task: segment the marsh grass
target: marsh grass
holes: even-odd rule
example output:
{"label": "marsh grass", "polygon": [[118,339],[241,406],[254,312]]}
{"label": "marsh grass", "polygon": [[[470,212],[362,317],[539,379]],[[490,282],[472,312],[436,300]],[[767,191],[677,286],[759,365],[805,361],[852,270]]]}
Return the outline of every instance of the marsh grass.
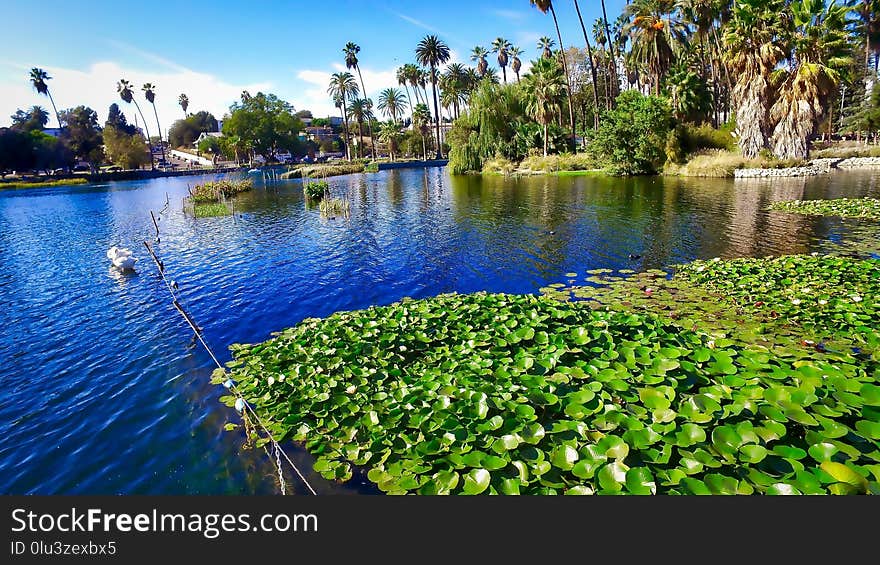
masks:
{"label": "marsh grass", "polygon": [[61,179],[48,181],[22,181],[0,182],[0,189],[12,189],[35,188],[49,187],[68,186],[72,186],[85,184],[89,183],[88,179],[82,178],[73,178],[71,179]]}

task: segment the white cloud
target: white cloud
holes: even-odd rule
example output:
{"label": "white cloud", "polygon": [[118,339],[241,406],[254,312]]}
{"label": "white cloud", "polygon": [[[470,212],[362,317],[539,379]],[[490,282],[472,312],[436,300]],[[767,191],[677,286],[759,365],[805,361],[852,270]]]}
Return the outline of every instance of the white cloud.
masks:
{"label": "white cloud", "polygon": [[[298,109],[309,109],[317,117],[339,114],[339,110],[334,106],[327,91],[332,73],[349,71],[344,64],[338,62],[332,64],[332,68],[326,71],[316,70],[301,70],[297,72],[296,77],[309,85],[292,101]],[[399,86],[396,77],[396,68],[385,70],[379,70],[361,66],[361,72],[366,90],[367,96],[376,102],[380,91],[386,88]],[[352,73],[360,85],[360,79],[354,69]]]}
{"label": "white cloud", "polygon": [[[48,84],[59,110],[85,104],[97,111],[100,122],[105,121],[109,105],[116,102],[130,122],[135,122],[136,109],[133,104],[127,104],[120,100],[116,90],[117,81],[123,78],[131,82],[136,90],[136,96],[152,134],[156,135],[155,119],[152,109],[143,97],[140,85],[149,82],[156,86],[156,107],[163,130],[163,137],[174,120],[182,118],[182,111],[177,102],[179,94],[186,93],[189,99],[189,113],[206,110],[221,118],[231,104],[239,99],[242,90],[269,91],[272,83],[232,84],[210,74],[194,71],[141,51],[139,55],[152,60],[166,69],[159,71],[149,71],[108,61],[95,63],[84,70],[45,66],[52,79]],[[14,72],[3,72],[4,79],[0,83],[0,124],[10,124],[9,117],[16,109],[39,105],[52,112],[49,100],[33,91],[28,82],[28,69],[20,65],[1,63]],[[55,126],[54,115],[49,126]],[[138,115],[138,123],[143,122]]]}

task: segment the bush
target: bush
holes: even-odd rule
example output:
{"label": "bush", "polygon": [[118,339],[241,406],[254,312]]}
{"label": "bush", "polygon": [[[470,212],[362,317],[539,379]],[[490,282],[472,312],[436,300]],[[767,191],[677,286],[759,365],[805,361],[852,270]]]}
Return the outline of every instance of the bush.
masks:
{"label": "bush", "polygon": [[243,192],[250,191],[253,187],[253,182],[249,179],[242,180],[224,180],[209,182],[197,185],[189,190],[190,194],[189,200],[193,203],[199,203],[216,202],[222,199],[231,197]]}
{"label": "bush", "polygon": [[597,165],[595,158],[590,153],[565,153],[558,155],[551,155],[544,157],[541,155],[532,155],[524,159],[520,164],[519,168],[531,171],[538,172],[577,171],[596,169]]}
{"label": "bush", "polygon": [[653,96],[645,96],[634,90],[622,92],[617,99],[617,106],[604,114],[600,127],[592,142],[594,151],[609,158],[608,170],[611,174],[624,175],[652,174],[660,170],[666,160],[666,147],[667,137],[672,126],[671,112],[665,99]]}
{"label": "bush", "polygon": [[327,192],[329,192],[329,184],[325,181],[321,181],[309,182],[304,184],[303,188],[306,199],[310,201],[318,201],[322,200]]}
{"label": "bush", "polygon": [[514,172],[517,168],[515,163],[503,157],[498,157],[487,160],[484,164],[482,172],[484,173],[508,175]]}

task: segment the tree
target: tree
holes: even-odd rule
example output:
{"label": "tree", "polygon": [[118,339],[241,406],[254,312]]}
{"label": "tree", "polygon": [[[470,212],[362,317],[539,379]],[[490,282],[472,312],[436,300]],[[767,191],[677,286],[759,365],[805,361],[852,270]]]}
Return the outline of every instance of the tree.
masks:
{"label": "tree", "polygon": [[618,96],[615,107],[604,114],[600,127],[593,141],[596,151],[610,159],[610,171],[614,174],[624,174],[628,175],[656,173],[662,166],[666,158],[665,148],[667,138],[672,126],[672,117],[666,100],[655,96],[645,96],[635,90],[627,90]]}
{"label": "tree", "polygon": [[832,1],[827,6],[823,0],[793,0],[789,7],[790,11],[788,41],[793,64],[787,69],[777,69],[774,73],[775,82],[779,84],[776,99],[770,110],[770,120],[776,124],[770,139],[771,150],[780,159],[807,159],[809,151],[808,142],[824,112],[829,94],[834,91],[840,79],[840,70],[847,65],[849,49],[846,28],[849,9]]}
{"label": "tree", "polygon": [[109,161],[125,169],[136,169],[150,162],[150,156],[143,136],[138,132],[131,133],[112,125],[108,124],[103,131],[103,138],[106,154]]}
{"label": "tree", "polygon": [[543,135],[544,139],[543,152],[544,156],[548,156],[548,129],[555,116],[560,110],[561,102],[566,96],[567,83],[557,62],[551,59],[541,58],[533,63],[532,67],[525,77],[523,83],[523,88],[526,95],[526,111],[532,117],[543,127]]}
{"label": "tree", "polygon": [[184,113],[184,118],[188,117],[187,116],[187,111],[189,104],[189,100],[187,94],[181,93],[178,98],[178,103],[182,109]]}
{"label": "tree", "polygon": [[[345,72],[339,72],[332,75],[330,84],[328,87],[328,92],[333,98],[338,98],[345,128],[347,136],[349,132],[347,104],[347,99],[356,97],[359,93],[358,85],[351,73]],[[345,143],[347,159],[351,161],[351,154],[347,137]],[[371,136],[372,138],[372,128],[370,125]]]}
{"label": "tree", "polygon": [[129,124],[124,114],[120,110],[118,104],[113,103],[109,106],[108,113],[108,117],[105,123],[105,129],[111,127],[128,135],[133,135],[139,131],[133,124]]}
{"label": "tree", "polygon": [[453,117],[457,118],[459,114],[460,105],[466,102],[468,94],[470,90],[469,79],[467,71],[462,63],[453,63],[448,65],[446,70],[440,78],[441,101],[444,107],[452,107],[454,112]]}
{"label": "tree", "polygon": [[408,108],[413,109],[414,108],[410,94],[408,84],[408,80],[406,75],[406,71],[405,67],[401,66],[396,71],[396,77],[399,86],[404,86],[406,93]]}
{"label": "tree", "polygon": [[397,88],[386,88],[379,95],[377,108],[390,118],[396,124],[398,116],[406,109],[406,102],[402,93]]}
{"label": "tree", "polygon": [[13,124],[11,128],[18,131],[22,131],[27,133],[33,131],[42,131],[48,123],[49,114],[39,106],[33,106],[26,112],[19,109],[11,118]]}
{"label": "tree", "polygon": [[498,37],[492,43],[492,52],[497,54],[497,59],[499,66],[502,70],[502,72],[504,83],[506,83],[506,69],[509,59],[509,50],[511,46],[510,42],[504,38]]}
{"label": "tree", "polygon": [[671,110],[676,120],[680,122],[700,123],[708,113],[711,107],[711,95],[704,81],[682,61],[671,68],[664,79],[664,87],[665,93],[669,100]]}
{"label": "tree", "polygon": [[[647,68],[653,92],[659,95],[663,77],[675,60],[676,55],[686,42],[687,30],[686,26],[676,15],[674,0],[635,0],[624,9],[626,14],[632,18],[623,30],[630,36],[632,43],[632,57]],[[609,45],[612,50],[613,42],[609,40]],[[610,34],[606,23],[606,34]]]}
{"label": "tree", "polygon": [[395,152],[400,136],[400,130],[398,124],[394,121],[390,121],[382,124],[379,133],[379,139],[388,146],[390,161],[394,163],[395,157]]}
{"label": "tree", "polygon": [[569,81],[569,75],[564,46],[559,28],[558,22],[553,4],[551,0],[530,0],[530,4],[545,14],[549,12],[552,16],[556,30],[560,48],[560,52],[566,83],[566,89],[568,96],[568,105],[572,145],[576,135],[574,117],[571,85]]}
{"label": "tree", "polygon": [[241,146],[245,146],[268,161],[273,159],[277,151],[282,150],[296,153],[299,147],[298,133],[302,128],[303,124],[294,114],[293,106],[275,95],[260,92],[252,96],[248,93],[243,93],[240,101],[230,106],[230,113],[223,123],[223,136],[234,136],[240,138]]}
{"label": "tree", "polygon": [[[346,68],[351,69],[353,68],[357,71],[364,98],[371,107],[372,102],[368,96],[357,56],[360,51],[360,47],[356,44],[352,42],[348,42],[343,50],[345,57]],[[374,160],[376,157],[375,143],[373,134],[372,121],[368,121],[368,126],[371,142],[372,156]]]}
{"label": "tree", "polygon": [[359,144],[358,142],[359,157],[363,157],[363,131],[362,127],[364,122],[371,122],[374,118],[370,105],[365,99],[359,98],[352,100],[348,110],[348,114],[350,118],[354,119],[358,126]]}
{"label": "tree", "polygon": [[430,132],[431,113],[426,104],[421,103],[416,106],[413,112],[413,128],[419,132],[421,138],[422,146],[423,159],[427,161],[427,152],[425,138]]}
{"label": "tree", "polygon": [[552,58],[553,47],[556,42],[549,37],[543,35],[537,42],[537,47],[542,53],[542,57],[547,59]]}
{"label": "tree", "polygon": [[738,143],[743,156],[750,159],[756,157],[765,146],[769,127],[768,120],[768,102],[771,90],[769,77],[784,56],[780,43],[780,28],[779,16],[784,6],[784,0],[740,0],[733,6],[724,37],[724,54],[732,76],[736,78],[731,95],[736,117]]}
{"label": "tree", "polygon": [[488,52],[484,47],[480,46],[474,47],[470,56],[472,61],[476,62],[476,71],[480,77],[484,76],[488,68],[488,63],[486,59]]}
{"label": "tree", "polygon": [[522,62],[520,56],[524,53],[522,49],[515,46],[511,46],[509,50],[509,55],[511,59],[511,67],[515,74],[517,79],[517,83],[521,82],[520,81],[520,71],[522,66]]}
{"label": "tree", "polygon": [[162,132],[155,104],[155,86],[150,83],[145,83],[142,88],[145,94],[145,98],[152,104],[157,124],[159,145],[160,145],[163,162],[165,159],[165,152],[162,135]]}
{"label": "tree", "polygon": [[[618,91],[617,68],[617,61],[614,49],[614,41],[609,27],[606,8],[604,0],[601,0],[602,18],[604,25],[605,33],[609,43],[609,49],[612,63],[611,66],[611,74],[613,87],[610,93],[612,97],[616,97]],[[576,8],[577,6],[577,2],[575,2]],[[629,5],[629,0],[627,2]]]}
{"label": "tree", "polygon": [[583,33],[587,49],[589,66],[591,75],[594,106],[595,110],[594,115],[594,129],[598,129],[599,104],[598,89],[597,82],[598,84],[596,69],[594,62],[591,44],[590,43],[577,0],[575,0],[574,3],[578,17]]}
{"label": "tree", "polygon": [[49,99],[59,124],[59,128],[63,128],[59,114],[55,105],[54,100],[49,89],[46,81],[51,80],[51,78],[45,70],[36,67],[31,69],[30,74],[30,80],[33,87],[39,94],[46,95]]}
{"label": "tree", "polygon": [[450,51],[448,46],[441,40],[434,35],[427,35],[419,43],[416,49],[416,56],[420,65],[428,66],[430,69],[430,78],[432,86],[434,103],[435,126],[436,138],[436,159],[442,159],[441,148],[439,103],[437,89],[436,68],[445,63],[450,59]]}
{"label": "tree", "polygon": [[103,161],[104,157],[101,129],[98,124],[97,113],[90,108],[83,106],[78,107],[60,112],[60,117],[63,124],[63,132],[60,138],[77,159],[88,162],[95,171]]}
{"label": "tree", "polygon": [[194,114],[190,114],[185,119],[175,121],[168,131],[168,142],[171,147],[190,147],[201,134],[218,131],[218,123],[214,116],[210,113],[205,111],[201,111]]}
{"label": "tree", "polygon": [[[150,137],[149,130],[147,123],[139,106],[139,105],[133,95],[130,82],[121,78],[117,85],[117,91],[124,102],[129,103],[134,103],[138,112],[140,115],[144,125],[144,129],[148,140]],[[151,169],[155,169],[152,160],[152,148],[150,148],[151,160]]]}

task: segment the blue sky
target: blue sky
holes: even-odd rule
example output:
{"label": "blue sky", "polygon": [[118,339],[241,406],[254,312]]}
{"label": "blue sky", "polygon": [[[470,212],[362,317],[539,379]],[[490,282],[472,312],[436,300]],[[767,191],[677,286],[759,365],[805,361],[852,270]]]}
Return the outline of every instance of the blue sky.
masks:
{"label": "blue sky", "polygon": [[[5,27],[0,43],[0,126],[9,124],[14,110],[38,104],[50,110],[48,99],[35,95],[27,81],[28,70],[35,65],[46,69],[54,78],[49,84],[59,109],[84,104],[95,109],[103,122],[110,103],[117,102],[132,122],[135,111],[117,99],[115,81],[123,77],[138,85],[152,81],[157,87],[157,108],[164,128],[183,115],[175,100],[182,91],[190,97],[190,112],[207,109],[219,118],[243,90],[273,92],[299,109],[310,109],[317,117],[336,112],[325,92],[329,74],[345,69],[341,49],[348,40],[361,45],[360,62],[369,95],[375,99],[380,89],[395,85],[394,72],[397,67],[414,59],[414,47],[423,36],[433,32],[449,43],[455,60],[468,63],[470,50],[477,44],[487,47],[499,35],[525,50],[524,61],[537,57],[535,42],[542,34],[556,38],[551,16],[542,14],[525,1],[340,1],[326,2],[160,1],[129,4],[99,0],[64,1],[60,0],[4,0],[0,12]],[[583,47],[583,37],[572,2],[557,2],[556,7],[565,44]],[[587,26],[602,13],[598,1],[581,0],[581,9]],[[606,0],[609,18],[617,17],[625,0]]]}

